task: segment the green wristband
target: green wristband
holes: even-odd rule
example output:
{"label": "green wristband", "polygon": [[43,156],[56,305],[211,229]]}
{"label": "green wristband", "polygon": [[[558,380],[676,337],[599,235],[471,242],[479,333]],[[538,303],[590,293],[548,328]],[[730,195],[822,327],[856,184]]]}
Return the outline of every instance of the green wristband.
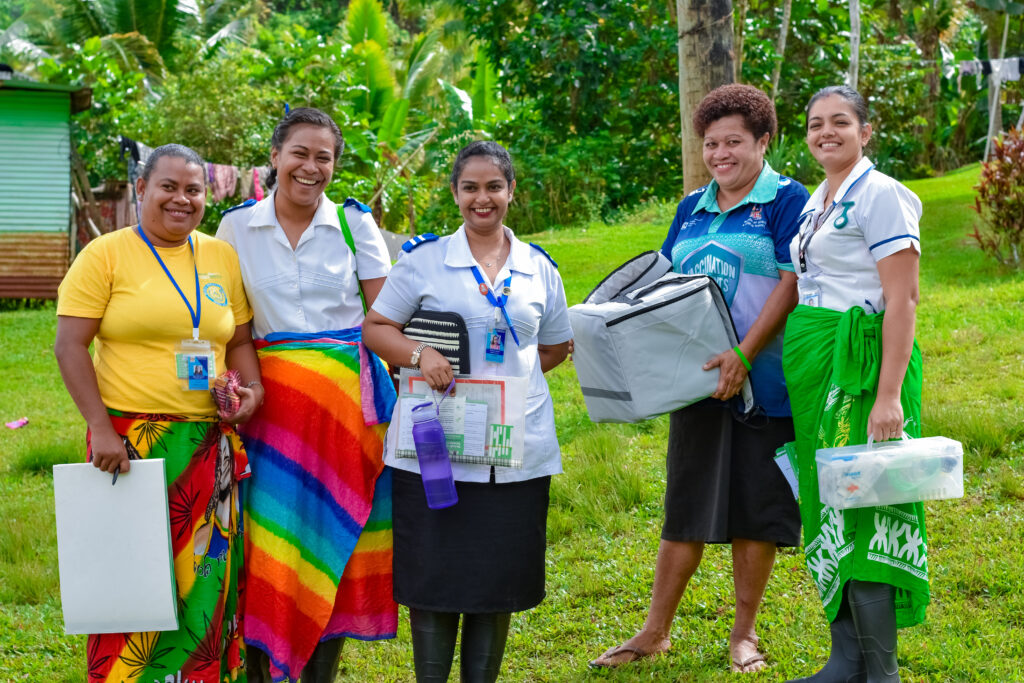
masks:
{"label": "green wristband", "polygon": [[739,357],[743,364],[749,372],[752,370],[751,364],[738,346],[732,348]]}

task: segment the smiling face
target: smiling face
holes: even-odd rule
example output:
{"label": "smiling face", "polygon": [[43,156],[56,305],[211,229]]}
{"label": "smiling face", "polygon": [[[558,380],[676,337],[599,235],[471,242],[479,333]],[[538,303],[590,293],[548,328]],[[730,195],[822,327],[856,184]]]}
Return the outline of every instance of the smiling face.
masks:
{"label": "smiling face", "polygon": [[271,152],[271,164],[277,171],[277,199],[299,206],[315,206],[332,177],[335,163],[335,139],[331,130],[325,127],[306,124],[300,124],[293,127],[279,149],[274,147]]}
{"label": "smiling face", "polygon": [[507,181],[500,167],[488,156],[473,156],[467,160],[456,183],[451,186],[452,193],[465,222],[467,229],[480,233],[489,233],[501,228],[515,189],[515,180]]}
{"label": "smiling face", "polygon": [[851,103],[841,96],[834,93],[815,101],[808,113],[807,144],[812,154],[825,170],[827,174],[839,174],[850,171],[862,156],[864,147],[870,138],[872,130],[869,123],[863,123],[859,120]]}
{"label": "smiling face", "polygon": [[159,158],[149,174],[148,180],[140,177],[137,181],[136,189],[141,205],[141,226],[155,246],[168,247],[184,244],[191,232],[197,227],[204,213],[206,196],[205,173],[202,167],[177,156],[164,156]]}
{"label": "smiling face", "polygon": [[770,136],[767,132],[760,138],[756,138],[746,127],[743,117],[737,113],[717,119],[708,125],[705,131],[703,143],[703,161],[721,190],[728,195],[736,195],[737,200],[746,195],[755,183],[762,169],[764,156]]}

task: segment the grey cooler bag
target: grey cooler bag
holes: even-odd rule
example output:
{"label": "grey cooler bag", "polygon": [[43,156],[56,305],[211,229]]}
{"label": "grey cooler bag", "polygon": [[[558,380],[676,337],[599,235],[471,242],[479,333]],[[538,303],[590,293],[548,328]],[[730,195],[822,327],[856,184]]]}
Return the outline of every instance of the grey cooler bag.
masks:
{"label": "grey cooler bag", "polygon": [[[719,371],[701,369],[710,358],[739,344],[728,307],[714,279],[704,275],[684,275],[671,272],[671,263],[659,252],[651,251],[638,255],[612,272],[579,304],[568,308],[575,341],[573,359],[589,416],[593,422],[637,422],[684,407],[710,396],[718,385]],[[754,406],[748,379],[741,390],[747,412]]]}

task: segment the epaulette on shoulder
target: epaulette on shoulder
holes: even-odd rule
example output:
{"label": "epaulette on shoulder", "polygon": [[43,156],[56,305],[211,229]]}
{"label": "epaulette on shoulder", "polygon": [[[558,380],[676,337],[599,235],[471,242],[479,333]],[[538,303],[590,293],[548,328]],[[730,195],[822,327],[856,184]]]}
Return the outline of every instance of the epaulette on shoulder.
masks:
{"label": "epaulette on shoulder", "polygon": [[437,241],[440,237],[438,235],[431,233],[424,233],[411,238],[406,241],[401,247],[404,252],[408,253],[425,243]]}
{"label": "epaulette on shoulder", "polygon": [[222,211],[221,214],[223,216],[229,213],[243,208],[247,208],[252,206],[256,204],[258,200],[250,198],[244,202],[235,206],[229,208]]}
{"label": "epaulette on shoulder", "polygon": [[372,211],[371,207],[367,205],[362,203],[351,197],[348,197],[344,202],[342,206],[346,208],[351,207],[355,207],[364,213],[369,213]]}
{"label": "epaulette on shoulder", "polygon": [[538,251],[558,270],[558,265],[556,261],[540,246],[534,243],[530,242],[530,246]]}

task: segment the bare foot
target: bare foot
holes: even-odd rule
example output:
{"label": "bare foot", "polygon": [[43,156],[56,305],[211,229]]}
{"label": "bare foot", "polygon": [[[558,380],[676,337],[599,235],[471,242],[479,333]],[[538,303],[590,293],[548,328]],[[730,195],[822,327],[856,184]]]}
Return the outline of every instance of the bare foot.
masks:
{"label": "bare foot", "polygon": [[671,645],[670,638],[651,637],[641,632],[621,645],[610,648],[597,658],[589,662],[590,668],[614,668],[640,660],[653,658],[668,651]]}
{"label": "bare foot", "polygon": [[765,657],[757,648],[759,640],[755,634],[750,636],[738,637],[730,636],[730,641],[731,671],[735,673],[753,673],[767,668],[767,663]]}

